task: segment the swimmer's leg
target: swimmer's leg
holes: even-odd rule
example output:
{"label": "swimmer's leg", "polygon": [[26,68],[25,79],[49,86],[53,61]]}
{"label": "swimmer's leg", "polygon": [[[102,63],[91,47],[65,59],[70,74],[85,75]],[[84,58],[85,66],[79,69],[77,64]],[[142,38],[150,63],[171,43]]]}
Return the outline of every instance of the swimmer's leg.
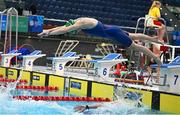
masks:
{"label": "swimmer's leg", "polygon": [[160,59],[152,52],[147,48],[143,46],[136,44],[133,42],[129,48],[134,50],[142,52],[146,55],[147,55],[151,58],[153,58],[158,65],[158,66],[162,65],[162,63]]}
{"label": "swimmer's leg", "polygon": [[158,36],[156,36],[152,37],[144,34],[138,33],[129,33],[129,37],[133,39],[131,40],[146,40],[160,44],[164,45],[163,41],[158,40]]}

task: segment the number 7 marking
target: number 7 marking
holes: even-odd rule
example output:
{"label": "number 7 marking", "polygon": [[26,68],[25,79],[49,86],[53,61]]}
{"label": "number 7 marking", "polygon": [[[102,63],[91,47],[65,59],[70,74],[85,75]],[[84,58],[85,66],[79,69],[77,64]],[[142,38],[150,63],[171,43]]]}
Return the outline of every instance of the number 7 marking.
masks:
{"label": "number 7 marking", "polygon": [[174,85],[176,85],[177,80],[179,76],[178,75],[174,75],[175,78]]}

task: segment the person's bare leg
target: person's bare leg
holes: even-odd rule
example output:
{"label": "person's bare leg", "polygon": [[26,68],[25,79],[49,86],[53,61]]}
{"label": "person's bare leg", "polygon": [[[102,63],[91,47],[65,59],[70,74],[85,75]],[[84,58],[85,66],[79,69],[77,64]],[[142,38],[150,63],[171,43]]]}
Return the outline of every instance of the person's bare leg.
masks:
{"label": "person's bare leg", "polygon": [[145,40],[153,42],[164,45],[164,43],[162,41],[158,40],[158,36],[156,36],[152,37],[144,34],[138,33],[129,33],[129,37],[133,39],[131,40]]}
{"label": "person's bare leg", "polygon": [[148,66],[147,69],[149,75],[153,74],[152,73],[152,68],[151,70],[150,66]]}
{"label": "person's bare leg", "polygon": [[153,53],[158,57],[160,57],[161,52],[159,46],[154,44],[153,47]]}
{"label": "person's bare leg", "polygon": [[163,26],[159,27],[158,35],[158,39],[161,41],[164,41],[163,36],[164,38],[165,30],[165,25],[161,25]]}
{"label": "person's bare leg", "polygon": [[[163,39],[165,32],[165,25],[162,24],[161,28],[160,26],[157,34],[158,36],[158,40],[164,43],[164,39]],[[156,56],[160,57],[161,52],[159,46],[157,45],[153,45],[153,51],[156,55]]]}
{"label": "person's bare leg", "polygon": [[143,46],[136,44],[133,42],[129,48],[134,50],[142,52],[146,55],[147,55],[151,58],[153,58],[158,65],[158,66],[162,65],[162,63],[160,59],[158,58],[160,57],[158,57],[152,52],[147,48]]}

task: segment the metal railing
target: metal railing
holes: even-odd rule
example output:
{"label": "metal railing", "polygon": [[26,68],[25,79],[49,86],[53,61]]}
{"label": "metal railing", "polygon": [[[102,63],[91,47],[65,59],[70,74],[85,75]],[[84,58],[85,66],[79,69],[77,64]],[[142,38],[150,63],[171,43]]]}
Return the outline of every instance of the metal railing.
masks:
{"label": "metal railing", "polygon": [[66,41],[62,41],[60,42],[58,47],[55,53],[55,57],[58,57],[63,55],[61,54],[65,54],[64,53],[72,51],[79,43],[79,41],[77,40],[64,40]]}
{"label": "metal railing", "polygon": [[116,53],[115,47],[117,47],[113,44],[101,43],[102,44],[97,44],[96,46],[99,52],[104,56],[110,53]]}
{"label": "metal railing", "polygon": [[[16,33],[15,38],[15,42],[16,40],[15,44],[15,48],[17,51],[18,45],[18,12],[15,8],[11,7],[12,8],[6,9],[2,12],[1,12],[0,27],[0,40],[1,38],[1,33],[2,27],[3,15],[4,15],[8,16],[6,18],[6,25],[5,34],[4,47],[4,51],[2,52],[6,53],[7,49],[6,49],[7,47],[7,43],[8,45],[7,41],[9,40],[9,49],[11,52],[12,38],[12,16],[15,15],[16,22],[15,24],[16,28],[15,33]],[[16,65],[17,63],[17,57],[16,59]],[[9,32],[9,37],[8,35]]]}
{"label": "metal railing", "polygon": [[[144,19],[144,23],[143,34],[145,34],[147,27],[149,19],[150,20],[154,19],[154,17],[148,16],[147,18],[145,17],[140,17],[137,21],[135,32],[136,33],[137,33],[139,26],[140,21],[143,21]],[[168,45],[169,43],[169,39],[167,29],[166,23],[165,19],[161,18],[158,19],[162,21],[163,21],[163,22],[165,26],[165,31],[166,37],[167,41],[166,39]]]}

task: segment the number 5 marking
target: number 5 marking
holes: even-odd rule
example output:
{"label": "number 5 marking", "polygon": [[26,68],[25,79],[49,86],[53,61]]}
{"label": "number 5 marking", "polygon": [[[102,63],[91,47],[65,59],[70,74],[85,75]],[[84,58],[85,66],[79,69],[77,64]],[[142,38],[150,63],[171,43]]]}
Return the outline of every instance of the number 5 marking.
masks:
{"label": "number 5 marking", "polygon": [[174,75],[175,78],[174,85],[176,85],[177,80],[179,76],[178,75]]}
{"label": "number 5 marking", "polygon": [[59,64],[59,70],[62,70],[63,68],[62,64]]}

